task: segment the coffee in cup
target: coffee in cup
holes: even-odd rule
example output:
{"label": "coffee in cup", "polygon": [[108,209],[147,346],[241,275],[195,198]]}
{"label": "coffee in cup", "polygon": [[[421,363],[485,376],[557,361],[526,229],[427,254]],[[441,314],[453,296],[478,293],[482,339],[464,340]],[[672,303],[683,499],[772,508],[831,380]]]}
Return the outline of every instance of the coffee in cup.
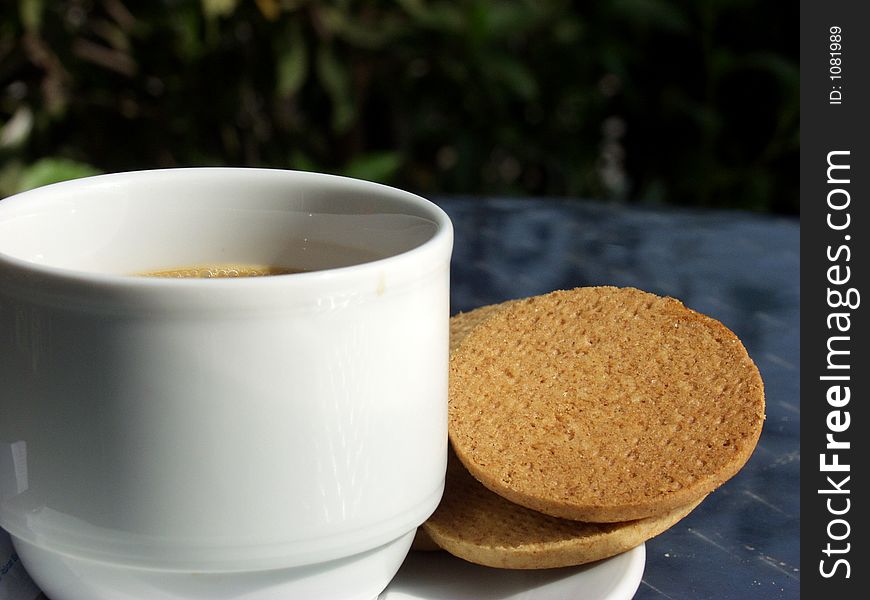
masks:
{"label": "coffee in cup", "polygon": [[304,269],[261,265],[233,264],[220,264],[216,265],[203,265],[185,266],[138,273],[137,276],[165,278],[239,278],[284,275],[304,272]]}

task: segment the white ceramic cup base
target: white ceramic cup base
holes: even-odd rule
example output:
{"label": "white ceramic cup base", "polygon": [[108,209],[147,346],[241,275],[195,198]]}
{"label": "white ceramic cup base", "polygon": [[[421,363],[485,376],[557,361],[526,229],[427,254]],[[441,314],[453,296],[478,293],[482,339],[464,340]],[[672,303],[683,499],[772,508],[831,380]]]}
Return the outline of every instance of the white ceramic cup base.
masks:
{"label": "white ceramic cup base", "polygon": [[78,558],[43,549],[13,537],[13,544],[29,574],[50,600],[281,600],[295,599],[316,600],[373,600],[384,590],[399,568],[408,552],[414,536],[413,530],[394,541],[372,550],[338,560],[306,566],[262,571],[227,573],[206,573],[135,569]]}

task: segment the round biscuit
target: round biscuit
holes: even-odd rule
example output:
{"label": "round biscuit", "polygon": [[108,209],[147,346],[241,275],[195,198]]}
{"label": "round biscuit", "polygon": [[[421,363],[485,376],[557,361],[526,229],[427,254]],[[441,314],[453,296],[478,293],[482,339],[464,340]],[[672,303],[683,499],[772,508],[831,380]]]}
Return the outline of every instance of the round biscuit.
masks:
{"label": "round biscuit", "polygon": [[451,452],[444,496],[435,512],[419,529],[428,543],[433,543],[454,555],[465,560],[490,567],[516,569],[534,569],[573,566],[607,558],[628,550],[663,532],[688,514],[699,502],[660,515],[630,522],[612,523],[587,523],[553,517],[514,504],[488,490],[470,475]]}
{"label": "round biscuit", "polygon": [[735,474],[747,461],[759,439],[764,417],[764,393],[760,374],[738,338],[721,323],[683,306],[681,302],[630,288],[597,287],[555,292],[519,301],[489,312],[488,317],[471,329],[450,354],[449,435],[457,455],[473,476],[495,493],[515,503],[557,517],[590,522],[617,522],[656,516],[693,504]]}
{"label": "round biscuit", "polygon": [[518,300],[510,300],[499,304],[488,305],[476,308],[471,311],[458,313],[450,318],[449,323],[449,350],[451,354],[457,349],[462,341],[480,324],[498,312],[518,302]]}

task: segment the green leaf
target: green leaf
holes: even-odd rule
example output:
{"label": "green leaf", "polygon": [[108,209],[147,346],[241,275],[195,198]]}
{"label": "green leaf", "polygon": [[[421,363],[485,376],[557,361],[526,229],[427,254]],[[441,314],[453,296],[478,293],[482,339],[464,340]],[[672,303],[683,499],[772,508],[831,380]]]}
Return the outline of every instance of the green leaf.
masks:
{"label": "green leaf", "polygon": [[25,168],[18,183],[18,191],[24,191],[53,183],[99,174],[99,170],[87,164],[63,158],[44,158]]}
{"label": "green leaf", "polygon": [[323,45],[318,50],[316,62],[317,74],[332,103],[332,129],[337,133],[344,133],[351,127],[356,117],[356,112],[350,88],[350,79],[347,67],[336,58],[330,45]]}
{"label": "green leaf", "polygon": [[387,183],[391,181],[398,171],[401,165],[401,156],[396,152],[375,152],[362,155],[354,159],[346,166],[342,172],[345,176],[372,181]]}
{"label": "green leaf", "polygon": [[20,20],[25,29],[29,31],[39,31],[42,21],[42,17],[44,9],[44,0],[19,0],[19,8]]}
{"label": "green leaf", "polygon": [[538,85],[534,74],[521,62],[517,60],[513,60],[506,56],[502,56],[489,61],[489,66],[493,69],[494,73],[514,94],[527,101],[536,97],[538,93]]}
{"label": "green leaf", "polygon": [[18,192],[21,175],[23,169],[20,160],[13,159],[8,161],[0,167],[0,199]]}
{"label": "green leaf", "polygon": [[323,5],[318,8],[318,13],[325,26],[338,37],[353,46],[368,49],[376,49],[384,47],[400,30],[400,24],[394,19],[389,19],[390,15],[384,15],[375,23],[367,23],[355,18],[345,10],[339,8]]}
{"label": "green leaf", "polygon": [[202,4],[203,12],[206,17],[222,17],[231,15],[235,10],[237,4],[237,0],[202,0]]}
{"label": "green leaf", "polygon": [[415,22],[421,26],[442,32],[461,32],[466,28],[467,24],[466,16],[462,12],[462,8],[451,2],[441,2],[431,3],[420,0],[398,0],[398,3],[405,12],[410,15]]}
{"label": "green leaf", "polygon": [[480,5],[486,34],[491,39],[509,39],[528,32],[538,25],[541,19],[547,14],[539,3],[484,2]]}
{"label": "green leaf", "polygon": [[201,18],[194,6],[181,7],[173,13],[172,25],[174,36],[174,47],[184,65],[188,64],[200,58],[206,50],[203,42],[200,22]]}
{"label": "green leaf", "polygon": [[106,19],[94,19],[91,26],[95,34],[102,38],[114,48],[128,55],[132,47],[130,40],[124,29],[113,22]]}
{"label": "green leaf", "polygon": [[279,95],[287,97],[296,93],[303,85],[307,76],[308,68],[308,52],[304,38],[299,28],[294,28],[290,35],[289,42],[289,48],[279,56],[277,67],[277,91]]}

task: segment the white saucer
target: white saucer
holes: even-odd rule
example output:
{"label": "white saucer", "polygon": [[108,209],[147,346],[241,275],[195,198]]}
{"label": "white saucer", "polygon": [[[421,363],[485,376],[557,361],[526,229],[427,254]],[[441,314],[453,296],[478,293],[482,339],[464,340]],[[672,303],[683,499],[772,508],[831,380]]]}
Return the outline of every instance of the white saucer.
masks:
{"label": "white saucer", "polygon": [[641,545],[635,549],[609,559],[578,567],[529,571],[493,569],[472,564],[456,558],[444,552],[411,552],[394,579],[377,600],[623,600],[631,600],[641,581],[645,564],[645,546]]}
{"label": "white saucer", "polygon": [[[480,566],[455,558],[444,552],[411,552],[387,589],[379,595],[378,600],[631,600],[641,581],[645,564],[645,546],[641,545],[635,549],[609,559],[578,567],[529,571],[494,569]],[[35,600],[48,600],[43,594]]]}

